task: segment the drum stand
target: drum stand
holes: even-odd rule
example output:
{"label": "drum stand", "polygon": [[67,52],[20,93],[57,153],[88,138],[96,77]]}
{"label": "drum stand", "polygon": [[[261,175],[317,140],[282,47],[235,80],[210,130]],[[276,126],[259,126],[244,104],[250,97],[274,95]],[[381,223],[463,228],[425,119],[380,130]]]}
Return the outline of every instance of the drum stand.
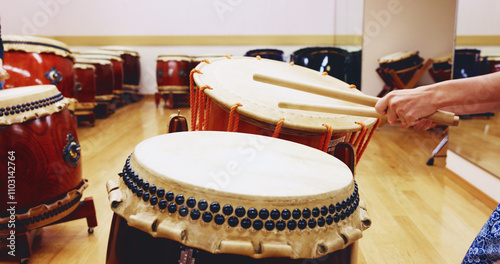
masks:
{"label": "drum stand", "polygon": [[[88,229],[88,233],[91,234],[94,232],[94,228],[98,226],[94,202],[92,197],[88,197],[79,203],[78,207],[71,213],[65,217],[59,220],[49,224],[45,226],[53,225],[79,219],[86,218],[87,222]],[[18,250],[20,261],[20,263],[27,263],[28,260],[31,254],[31,250],[35,234],[36,229],[32,230],[24,230],[20,229],[22,230],[17,230],[16,237],[16,247],[19,251]]]}
{"label": "drum stand", "polygon": [[382,97],[394,89],[407,89],[414,88],[417,82],[421,79],[423,75],[432,64],[434,60],[430,59],[427,59],[423,66],[418,69],[413,76],[406,85],[404,83],[398,75],[393,69],[389,69],[385,68],[380,70],[381,72],[377,71],[380,77],[384,80],[385,84],[382,90],[377,96]]}

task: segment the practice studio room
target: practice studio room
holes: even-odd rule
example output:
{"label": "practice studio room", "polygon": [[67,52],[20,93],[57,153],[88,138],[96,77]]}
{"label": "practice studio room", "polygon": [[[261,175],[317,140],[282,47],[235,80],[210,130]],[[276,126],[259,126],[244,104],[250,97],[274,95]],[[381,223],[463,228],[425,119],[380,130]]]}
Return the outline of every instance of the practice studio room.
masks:
{"label": "practice studio room", "polygon": [[138,1],[56,0],[0,1],[0,263],[73,264],[101,263],[105,264],[180,263],[265,264],[500,263],[500,136],[495,129],[500,126],[500,2],[493,0],[374,0],[252,1],[246,0]]}

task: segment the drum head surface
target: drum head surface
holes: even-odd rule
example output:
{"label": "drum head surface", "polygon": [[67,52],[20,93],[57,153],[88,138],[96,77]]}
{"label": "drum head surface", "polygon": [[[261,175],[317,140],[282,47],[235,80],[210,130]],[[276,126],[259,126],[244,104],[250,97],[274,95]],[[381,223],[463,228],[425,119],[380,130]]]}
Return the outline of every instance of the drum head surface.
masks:
{"label": "drum head surface", "polygon": [[303,131],[319,133],[327,132],[324,124],[331,125],[334,132],[339,133],[358,131],[362,127],[355,122],[361,122],[368,126],[373,126],[377,119],[373,118],[361,117],[279,108],[278,103],[282,101],[311,104],[317,104],[351,106],[361,106],[352,103],[274,85],[253,81],[253,75],[259,73],[295,81],[329,87],[355,93],[362,94],[358,89],[349,88],[349,84],[330,76],[324,76],[319,72],[305,67],[268,59],[259,59],[251,57],[234,57],[230,58],[220,58],[212,60],[208,63],[200,63],[196,68],[203,74],[194,74],[194,80],[199,88],[206,85],[212,88],[204,90],[207,95],[224,109],[228,110],[235,104],[239,103],[243,106],[238,107],[236,111],[241,114],[243,118],[252,119],[258,122],[275,125],[280,119],[284,118],[283,127]]}
{"label": "drum head surface", "polygon": [[271,197],[313,196],[336,191],[352,184],[352,174],[346,165],[334,157],[322,151],[292,142],[269,137],[240,133],[234,133],[207,131],[194,131],[192,132],[181,132],[153,137],[140,143],[136,148],[133,155],[142,168],[146,168],[159,177],[183,184],[192,185],[192,189],[204,188],[233,195]]}
{"label": "drum head surface", "polygon": [[397,61],[412,57],[413,56],[418,55],[418,51],[402,51],[398,52],[392,53],[383,57],[378,60],[379,63],[388,63]]}

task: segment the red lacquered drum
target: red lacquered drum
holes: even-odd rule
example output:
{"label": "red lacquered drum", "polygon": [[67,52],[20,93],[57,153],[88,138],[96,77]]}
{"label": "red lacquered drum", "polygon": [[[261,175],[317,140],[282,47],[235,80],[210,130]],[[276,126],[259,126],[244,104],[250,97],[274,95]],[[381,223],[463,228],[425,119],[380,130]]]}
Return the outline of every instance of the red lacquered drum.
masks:
{"label": "red lacquered drum", "polygon": [[189,75],[192,65],[191,57],[184,55],[160,55],[157,57],[156,76],[158,93],[163,96],[165,100],[171,108],[183,102],[187,102],[189,98]]}
{"label": "red lacquered drum", "polygon": [[10,75],[10,78],[6,80],[4,87],[9,88],[33,85],[50,84],[56,85],[63,95],[65,97],[73,98],[75,93],[75,85],[73,69],[74,60],[71,52],[66,44],[58,41],[46,38],[27,36],[6,35],[2,36],[3,44],[5,50],[4,59],[4,67]]}
{"label": "red lacquered drum", "polygon": [[114,77],[113,66],[110,60],[96,59],[91,59],[84,57],[76,56],[76,62],[80,64],[86,64],[95,66],[96,97],[96,101],[103,101],[107,102],[112,100],[114,96],[113,92],[114,86]]}
{"label": "red lacquered drum", "polygon": [[100,49],[105,50],[114,51],[120,53],[120,56],[123,60],[124,81],[123,88],[125,92],[135,93],[139,93],[139,87],[141,72],[140,61],[140,57],[138,51],[128,47],[114,46],[105,46]]}
{"label": "red lacquered drum", "polygon": [[417,70],[422,67],[423,59],[419,55],[419,51],[407,51],[403,52],[397,52],[387,55],[383,57],[378,60],[379,64],[379,68],[377,70],[380,76],[389,86],[393,86],[389,80],[393,78],[388,74],[387,70],[394,70],[404,84],[407,84],[411,79]]}
{"label": "red lacquered drum", "polygon": [[202,130],[233,131],[272,136],[300,143],[332,153],[336,144],[340,142],[349,142],[353,144],[357,152],[358,161],[379,122],[376,118],[372,118],[322,113],[280,108],[277,106],[280,101],[321,104],[326,105],[355,106],[350,103],[317,95],[259,82],[253,80],[253,74],[259,73],[299,82],[320,85],[361,94],[359,90],[335,78],[305,67],[268,59],[260,59],[248,57],[235,57],[230,59],[224,57],[200,63],[196,68],[200,73],[193,73],[193,81],[199,88],[196,93],[189,91],[193,96],[191,110],[191,130]]}
{"label": "red lacquered drum", "polygon": [[102,60],[108,60],[111,62],[113,71],[113,93],[118,97],[122,94],[123,90],[124,76],[123,61],[117,52],[113,55],[110,50],[106,53],[98,50],[99,51],[85,51],[78,55],[78,57],[93,59]]}
{"label": "red lacquered drum", "polygon": [[33,229],[56,221],[71,213],[78,205],[83,191],[87,186],[86,181],[82,179],[80,152],[76,128],[68,108],[68,102],[53,84],[0,90],[0,152],[0,168],[2,172],[0,180],[0,188],[4,191],[0,191],[0,234],[8,232],[9,211],[6,209],[14,207],[16,216],[16,228],[23,229]]}
{"label": "red lacquered drum", "polygon": [[[334,263],[356,263],[357,242],[371,223],[363,202],[359,198],[358,187],[348,167],[338,159],[319,150],[289,141],[257,135],[214,131],[193,131],[167,134],[151,138],[140,143],[126,161],[118,183],[110,180],[107,184],[110,202],[114,215],[108,244],[107,263],[261,263]],[[194,156],[196,167],[192,162]]]}
{"label": "red lacquered drum", "polygon": [[96,90],[95,70],[95,66],[91,64],[76,63],[74,66],[75,77],[76,83],[76,90],[75,97],[80,103],[87,102],[95,102]]}

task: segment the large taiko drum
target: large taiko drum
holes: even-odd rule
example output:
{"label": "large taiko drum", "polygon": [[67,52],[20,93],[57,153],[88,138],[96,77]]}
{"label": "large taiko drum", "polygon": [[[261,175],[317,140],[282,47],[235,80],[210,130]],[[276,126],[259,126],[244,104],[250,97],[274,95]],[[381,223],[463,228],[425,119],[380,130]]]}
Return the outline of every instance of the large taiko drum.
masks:
{"label": "large taiko drum", "polygon": [[158,93],[162,96],[169,107],[172,108],[183,103],[188,103],[189,97],[189,75],[193,65],[191,57],[186,55],[158,55],[156,62],[156,76]]}
{"label": "large taiko drum", "polygon": [[[254,263],[305,263],[310,260],[316,263],[356,263],[357,242],[372,223],[360,198],[358,188],[348,167],[336,158],[316,149],[292,142],[258,135],[213,131],[192,131],[160,135],[141,142],[125,162],[119,183],[110,180],[107,184],[111,208],[114,214],[108,245],[107,263]],[[195,156],[196,167],[190,164]]]}
{"label": "large taiko drum", "polygon": [[139,93],[140,85],[139,87],[141,74],[140,57],[139,52],[136,50],[128,47],[116,46],[106,46],[99,49],[105,50],[112,51],[120,53],[120,56],[123,60],[123,69],[124,73],[123,82],[123,88],[124,92],[135,94]]}
{"label": "large taiko drum", "polygon": [[396,73],[403,84],[408,84],[418,69],[421,69],[423,60],[419,55],[419,51],[401,51],[386,55],[378,59],[379,67],[376,71],[385,82],[390,86],[395,86],[391,80],[393,79],[388,71],[392,70]]}
{"label": "large taiko drum", "polygon": [[314,104],[349,106],[358,106],[354,104],[313,94],[259,82],[253,80],[253,75],[257,73],[269,75],[288,80],[315,85],[326,86],[357,94],[361,92],[348,84],[333,77],[305,67],[267,59],[260,59],[248,57],[236,57],[230,58],[224,57],[200,63],[196,68],[199,73],[193,73],[193,81],[198,88],[196,92],[190,91],[193,96],[191,110],[191,122],[190,129],[195,130],[209,130],[242,132],[277,137],[303,144],[332,153],[339,142],[350,142],[354,147],[359,160],[378,124],[378,119],[372,118],[323,113],[281,108],[277,107],[280,101]]}
{"label": "large taiko drum", "polygon": [[70,213],[78,206],[83,190],[87,187],[87,183],[82,177],[82,172],[80,154],[80,146],[78,140],[76,127],[68,108],[69,100],[63,97],[56,87],[52,85],[41,85],[0,90],[0,167],[1,173],[0,184],[0,234],[8,232],[8,222],[11,218],[9,209],[15,207],[15,226],[20,230],[30,230],[57,221]]}
{"label": "large taiko drum", "polygon": [[350,75],[350,58],[349,53],[344,49],[336,47],[306,47],[293,52],[290,57],[291,61],[295,64],[299,65],[322,72],[325,72],[338,79],[343,81],[347,81],[347,76]]}
{"label": "large taiko drum", "polygon": [[56,85],[64,97],[73,98],[75,93],[75,85],[73,69],[74,59],[71,52],[66,44],[58,41],[46,38],[29,36],[6,35],[2,37],[5,52],[4,57],[4,67],[10,75],[10,78],[5,81],[4,88],[10,88],[34,85],[49,84]]}
{"label": "large taiko drum", "polygon": [[74,68],[76,87],[75,99],[76,99],[81,103],[91,102],[91,103],[95,102],[96,92],[96,83],[95,68],[92,64],[74,63]]}

